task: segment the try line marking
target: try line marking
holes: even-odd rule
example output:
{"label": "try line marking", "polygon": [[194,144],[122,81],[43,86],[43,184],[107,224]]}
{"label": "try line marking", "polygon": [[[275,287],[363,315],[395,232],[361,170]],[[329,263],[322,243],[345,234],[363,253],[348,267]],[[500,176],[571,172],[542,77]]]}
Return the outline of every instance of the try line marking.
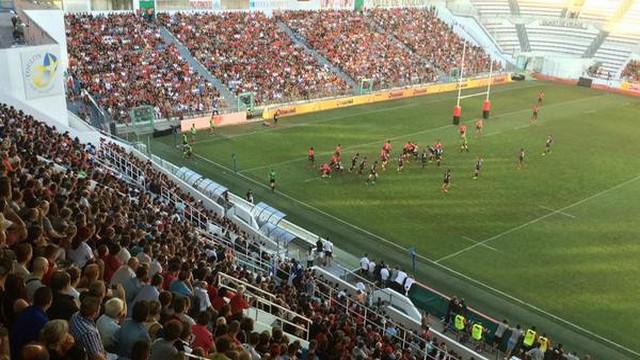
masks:
{"label": "try line marking", "polygon": [[507,230],[494,236],[479,242],[466,248],[460,250],[436,260],[435,263],[440,263],[445,260],[447,260],[473,249],[478,246],[480,246],[514,232],[545,219],[556,214],[562,214],[567,210],[588,201],[603,195],[640,179],[640,175],[613,186],[583,199],[561,208],[550,212],[544,215],[529,221],[525,223]]}
{"label": "try line marking", "polygon": [[[565,216],[572,218],[576,218],[577,217],[573,215],[565,212],[560,211],[556,213],[558,213]],[[540,206],[538,207],[552,212],[556,212],[556,210],[552,208],[547,207],[542,205],[538,205]]]}
{"label": "try line marking", "polygon": [[[420,254],[416,254],[417,258],[449,272],[457,276],[525,307],[574,329],[631,354],[636,356],[640,356],[640,352],[631,349],[602,336],[540,308],[483,282],[430,259]],[[278,194],[290,200],[303,206],[326,216],[354,229],[377,239],[387,244],[403,251],[404,254],[409,250],[379,235],[373,233],[356,225],[350,223],[329,213],[278,190]],[[230,173],[234,173],[232,169],[194,153],[194,156],[218,167]],[[266,189],[270,190],[269,186],[243,174],[237,172],[237,176]],[[628,183],[640,179],[640,175],[621,184],[617,185],[618,188]]]}
{"label": "try line marking", "polygon": [[[407,134],[399,135],[383,139],[370,142],[351,145],[343,148],[343,151],[350,150],[382,143],[386,140],[396,140],[441,130],[446,128],[455,127],[454,125],[449,124],[447,125],[425,129]],[[303,156],[267,165],[263,165],[241,170],[239,172],[244,173],[268,168],[277,167],[288,164],[307,160],[307,156]],[[604,95],[595,95],[589,97],[576,99],[558,103],[551,104],[546,106],[547,108],[564,105],[582,102],[587,100],[591,101],[595,97],[599,97]],[[529,109],[522,109],[496,115],[491,118],[496,119],[512,115],[532,111]],[[495,135],[512,129],[506,129],[484,135],[485,137]],[[318,153],[316,155],[329,155],[333,154],[333,151],[326,151]],[[515,129],[519,129],[529,127],[530,123],[516,128]],[[543,122],[541,119],[539,122]]]}
{"label": "try line marking", "polygon": [[[289,125],[284,125],[270,128],[232,135],[226,136],[221,139],[213,139],[196,142],[198,144],[220,141],[221,140],[230,140],[241,137],[254,135],[261,133],[276,131],[305,126],[312,126],[316,124],[353,117],[370,114],[385,112],[405,108],[416,107],[416,106],[432,104],[451,100],[451,97],[445,97],[446,93],[442,93],[440,94],[430,94],[433,95],[442,95],[442,97],[435,98],[424,102],[411,102],[411,103],[378,109],[364,111],[356,113],[339,115],[320,120],[297,123]],[[500,93],[540,86],[540,84],[534,84],[536,83],[525,86],[513,88],[499,88],[492,92],[495,93]]]}

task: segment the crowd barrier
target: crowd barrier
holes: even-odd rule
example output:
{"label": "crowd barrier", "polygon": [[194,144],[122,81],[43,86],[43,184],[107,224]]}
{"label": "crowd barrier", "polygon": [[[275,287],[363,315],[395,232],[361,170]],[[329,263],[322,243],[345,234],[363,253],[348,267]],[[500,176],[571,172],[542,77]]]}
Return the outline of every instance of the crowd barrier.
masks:
{"label": "crowd barrier", "polygon": [[623,81],[621,84],[621,90],[625,92],[633,95],[640,96],[640,83],[635,82]]}
{"label": "crowd barrier", "polygon": [[[290,116],[354,106],[399,99],[438,93],[454,91],[458,89],[458,82],[434,84],[402,89],[387,90],[370,94],[353,96],[319,101],[307,103],[266,106],[262,113],[263,119],[271,119],[277,110],[280,117]],[[487,86],[489,82],[489,77],[477,79],[468,79],[461,82],[462,89]],[[495,75],[491,80],[492,85],[502,84],[512,82],[510,74]]]}
{"label": "crowd barrier", "polygon": [[189,132],[193,124],[197,130],[203,129],[207,129],[211,126],[209,122],[212,117],[216,127],[222,127],[232,125],[238,125],[247,123],[247,115],[245,111],[239,112],[199,117],[183,120],[180,122],[181,132]]}

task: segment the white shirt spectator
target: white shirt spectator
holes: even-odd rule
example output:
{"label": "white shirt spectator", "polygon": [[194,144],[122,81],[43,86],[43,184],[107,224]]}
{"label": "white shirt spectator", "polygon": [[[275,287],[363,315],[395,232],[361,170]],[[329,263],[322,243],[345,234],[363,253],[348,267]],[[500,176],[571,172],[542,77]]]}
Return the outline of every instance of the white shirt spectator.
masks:
{"label": "white shirt spectator", "polygon": [[404,284],[405,295],[409,295],[408,294],[412,286],[415,282],[415,278],[414,280],[413,277],[407,277]]}
{"label": "white shirt spectator", "polygon": [[86,242],[82,242],[76,249],[69,249],[67,254],[69,259],[79,268],[82,269],[86,265],[89,260],[93,259],[93,252],[90,246]]}
{"label": "white shirt spectator", "polygon": [[360,291],[365,292],[366,288],[366,286],[361,282],[357,282],[356,285],[355,284],[357,290],[362,290]]}
{"label": "white shirt spectator", "polygon": [[369,267],[369,259],[365,256],[360,259],[360,268],[364,271],[368,271]]}
{"label": "white shirt spectator", "polygon": [[103,346],[107,349],[112,349],[116,344],[116,340],[115,336],[116,332],[120,329],[120,326],[116,320],[112,318],[105,314],[100,316],[96,322],[96,326],[102,340]]}
{"label": "white shirt spectator", "polygon": [[368,271],[370,276],[373,276],[375,269],[375,268],[377,264],[372,260],[371,262],[370,260],[368,267]]}
{"label": "white shirt spectator", "polygon": [[124,264],[115,272],[111,279],[110,285],[115,285],[119,284],[122,285],[128,281],[130,279],[135,277],[136,276],[134,271],[126,264]]}
{"label": "white shirt spectator", "polygon": [[152,260],[150,256],[144,253],[144,251],[140,251],[136,256],[141,264],[143,263],[150,264]]}
{"label": "white shirt spectator", "polygon": [[162,273],[163,269],[162,265],[159,263],[157,259],[153,259],[150,264],[149,271],[149,277],[153,277],[155,274]]}
{"label": "white shirt spectator", "polygon": [[120,260],[121,264],[127,264],[129,260],[131,257],[130,252],[125,248],[123,246],[119,252],[118,251],[117,258]]}
{"label": "white shirt spectator", "polygon": [[387,281],[389,279],[390,275],[389,269],[387,267],[383,267],[380,271],[381,280],[383,281]]}
{"label": "white shirt spectator", "polygon": [[323,251],[330,253],[334,252],[333,251],[333,245],[331,241],[327,240],[323,242]]}
{"label": "white shirt spectator", "polygon": [[407,275],[404,271],[400,270],[399,270],[397,275],[395,279],[395,281],[398,285],[403,286],[405,281],[407,277]]}
{"label": "white shirt spectator", "polygon": [[199,300],[199,308],[200,306],[199,312],[203,312],[212,307],[209,296],[208,295],[207,290],[200,287],[194,287],[194,294]]}

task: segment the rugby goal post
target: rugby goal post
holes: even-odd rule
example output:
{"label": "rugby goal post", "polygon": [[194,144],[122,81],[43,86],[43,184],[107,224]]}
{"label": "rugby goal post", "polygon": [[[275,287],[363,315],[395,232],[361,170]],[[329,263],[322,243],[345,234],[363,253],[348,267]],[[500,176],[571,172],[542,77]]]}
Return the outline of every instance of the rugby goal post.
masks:
{"label": "rugby goal post", "polygon": [[464,67],[466,55],[467,42],[465,41],[463,45],[463,49],[459,74],[458,72],[457,93],[457,99],[456,104],[453,109],[453,125],[459,125],[462,114],[461,100],[469,98],[484,96],[485,97],[482,108],[483,118],[488,118],[488,114],[491,106],[490,101],[490,97],[493,72],[493,61],[490,57],[490,64],[489,75],[486,89],[484,91],[463,95],[462,94],[464,75]]}

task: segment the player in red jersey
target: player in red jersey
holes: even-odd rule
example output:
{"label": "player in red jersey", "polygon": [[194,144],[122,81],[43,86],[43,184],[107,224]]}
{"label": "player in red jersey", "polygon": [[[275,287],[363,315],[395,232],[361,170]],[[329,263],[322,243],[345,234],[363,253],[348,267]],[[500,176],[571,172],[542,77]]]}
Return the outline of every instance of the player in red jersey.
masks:
{"label": "player in red jersey", "polygon": [[330,165],[326,163],[323,163],[320,168],[321,172],[321,177],[324,178],[330,177],[332,170]]}
{"label": "player in red jersey", "polygon": [[389,153],[382,148],[380,152],[381,167],[383,171],[386,170],[386,165],[388,164],[389,158]]}
{"label": "player in red jersey", "polygon": [[482,134],[484,123],[483,119],[477,119],[475,122],[476,135],[479,136],[483,135]]}
{"label": "player in red jersey", "polygon": [[310,162],[312,167],[315,167],[315,152],[314,147],[310,147],[308,151],[308,159]]}
{"label": "player in red jersey", "polygon": [[544,94],[543,90],[540,90],[539,95],[538,93],[538,97],[537,104],[540,106],[544,105],[543,104],[544,98]]}
{"label": "player in red jersey", "polygon": [[532,110],[532,115],[530,119],[530,123],[535,123],[533,122],[537,121],[539,112],[539,106],[537,105],[535,105]]}
{"label": "player in red jersey", "polygon": [[383,146],[383,150],[388,153],[391,153],[391,141],[389,140],[387,140]]}

